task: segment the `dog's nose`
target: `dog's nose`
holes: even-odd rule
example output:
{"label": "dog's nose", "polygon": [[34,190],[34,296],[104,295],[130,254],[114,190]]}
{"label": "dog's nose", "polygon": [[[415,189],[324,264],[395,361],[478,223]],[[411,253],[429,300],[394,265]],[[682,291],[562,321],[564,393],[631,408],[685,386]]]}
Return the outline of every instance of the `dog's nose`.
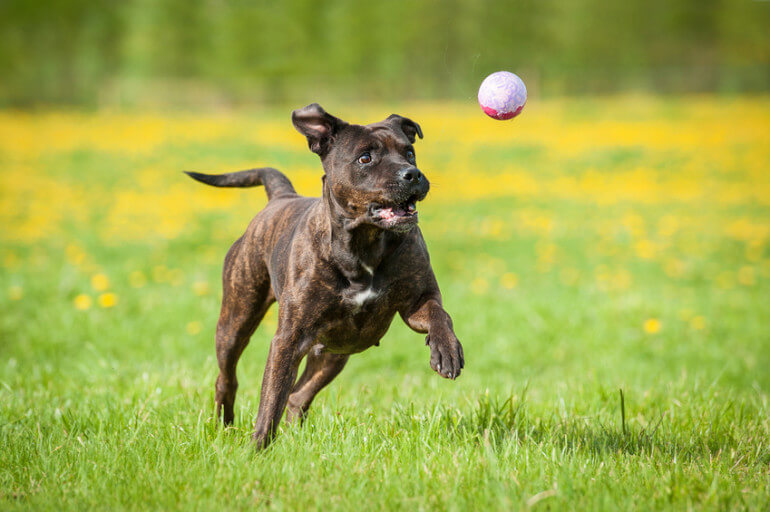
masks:
{"label": "dog's nose", "polygon": [[398,174],[399,179],[411,184],[420,182],[423,178],[422,173],[415,167],[411,167],[400,170]]}

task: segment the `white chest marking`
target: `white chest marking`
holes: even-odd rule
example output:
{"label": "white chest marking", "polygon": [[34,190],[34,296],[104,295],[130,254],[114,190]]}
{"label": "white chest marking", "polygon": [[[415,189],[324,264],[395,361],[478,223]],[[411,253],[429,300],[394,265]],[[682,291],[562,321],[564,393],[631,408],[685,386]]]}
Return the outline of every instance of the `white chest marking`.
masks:
{"label": "white chest marking", "polygon": [[363,305],[367,300],[371,299],[376,298],[380,293],[373,291],[371,287],[370,287],[353,296],[353,302],[359,306]]}

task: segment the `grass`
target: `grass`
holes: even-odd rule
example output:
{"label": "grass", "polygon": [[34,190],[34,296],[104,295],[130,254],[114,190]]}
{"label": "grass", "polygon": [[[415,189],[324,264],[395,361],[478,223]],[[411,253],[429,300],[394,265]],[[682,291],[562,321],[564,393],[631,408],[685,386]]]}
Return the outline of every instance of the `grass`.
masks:
{"label": "grass", "polygon": [[213,332],[218,310],[221,258],[265,200],[263,190],[211,190],[182,177],[180,169],[234,169],[269,163],[285,170],[303,193],[316,194],[320,183],[318,166],[284,113],[200,114],[0,113],[0,509],[21,509],[425,509],[594,509],[655,510],[766,509],[770,500],[770,462],[768,404],[770,353],[770,179],[770,103],[767,99],[623,98],[532,103],[522,117],[506,124],[487,121],[475,109],[446,105],[368,106],[331,111],[351,120],[377,120],[395,110],[419,120],[427,137],[417,147],[418,161],[435,186],[421,209],[421,223],[450,314],[465,348],[467,368],[455,383],[432,374],[423,340],[396,321],[381,345],[353,358],[342,374],[317,399],[303,428],[285,427],[271,449],[256,454],[249,442],[269,340],[275,327],[275,310],[267,316],[241,361],[235,426],[224,431],[213,422]]}

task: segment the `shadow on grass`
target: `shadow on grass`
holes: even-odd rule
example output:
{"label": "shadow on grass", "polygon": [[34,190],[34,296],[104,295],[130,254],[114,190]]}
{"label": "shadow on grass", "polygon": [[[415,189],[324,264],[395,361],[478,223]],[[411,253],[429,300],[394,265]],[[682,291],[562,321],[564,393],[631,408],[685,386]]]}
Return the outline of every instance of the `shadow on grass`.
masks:
{"label": "shadow on grass", "polygon": [[397,409],[394,413],[394,422],[405,428],[439,429],[466,442],[474,442],[499,450],[509,442],[554,447],[561,453],[589,453],[594,455],[625,454],[639,456],[670,458],[684,462],[731,452],[745,462],[770,464],[770,447],[763,441],[767,433],[760,420],[740,423],[725,420],[719,411],[703,410],[698,417],[684,417],[672,422],[665,412],[646,426],[626,425],[625,410],[621,400],[621,413],[611,426],[602,421],[608,418],[578,416],[565,417],[554,414],[544,418],[528,413],[525,400],[511,397],[504,399],[481,396],[470,410],[454,409],[439,405],[427,415],[415,414],[414,407]]}

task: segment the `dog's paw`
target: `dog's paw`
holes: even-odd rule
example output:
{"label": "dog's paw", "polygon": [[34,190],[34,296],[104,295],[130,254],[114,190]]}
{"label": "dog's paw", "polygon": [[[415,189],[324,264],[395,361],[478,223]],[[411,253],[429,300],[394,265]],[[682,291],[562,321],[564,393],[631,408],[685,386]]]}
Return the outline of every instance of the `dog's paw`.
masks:
{"label": "dog's paw", "polygon": [[464,365],[464,358],[462,345],[452,331],[443,336],[431,335],[426,336],[426,345],[430,347],[431,355],[430,364],[431,368],[444,378],[455,379],[459,376]]}

